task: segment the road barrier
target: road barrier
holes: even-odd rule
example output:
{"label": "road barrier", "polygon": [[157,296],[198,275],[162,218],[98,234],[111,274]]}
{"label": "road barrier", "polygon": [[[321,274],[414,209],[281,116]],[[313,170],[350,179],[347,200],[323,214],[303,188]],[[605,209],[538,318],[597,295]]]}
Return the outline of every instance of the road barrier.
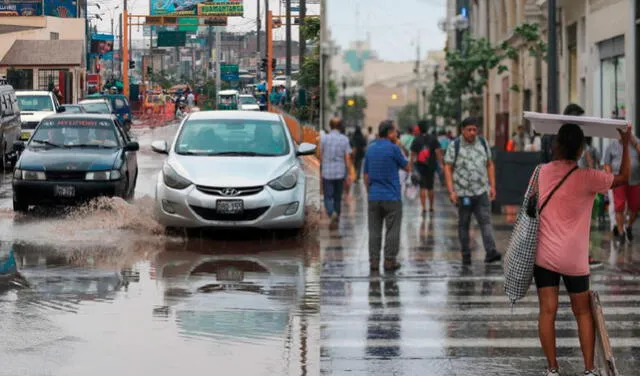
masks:
{"label": "road barrier", "polygon": [[175,103],[171,102],[167,102],[162,104],[156,103],[138,102],[133,108],[134,119],[142,126],[148,126],[153,127],[162,126],[171,121],[175,120]]}

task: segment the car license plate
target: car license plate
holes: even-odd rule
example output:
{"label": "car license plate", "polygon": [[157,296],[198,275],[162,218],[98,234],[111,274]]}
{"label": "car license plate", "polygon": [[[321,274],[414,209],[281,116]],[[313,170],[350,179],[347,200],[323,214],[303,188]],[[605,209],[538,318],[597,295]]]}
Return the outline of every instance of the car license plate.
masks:
{"label": "car license plate", "polygon": [[243,200],[217,200],[216,205],[216,209],[217,213],[222,214],[239,214],[244,211]]}
{"label": "car license plate", "polygon": [[27,140],[29,139],[31,134],[29,133],[31,132],[22,132],[20,136],[20,140]]}
{"label": "car license plate", "polygon": [[62,186],[56,185],[54,189],[55,191],[55,196],[60,197],[64,197],[68,198],[71,197],[75,197],[75,187],[71,186]]}
{"label": "car license plate", "polygon": [[221,281],[228,281],[239,282],[243,281],[244,277],[244,273],[243,271],[233,267],[225,267],[217,270],[216,273],[216,280]]}

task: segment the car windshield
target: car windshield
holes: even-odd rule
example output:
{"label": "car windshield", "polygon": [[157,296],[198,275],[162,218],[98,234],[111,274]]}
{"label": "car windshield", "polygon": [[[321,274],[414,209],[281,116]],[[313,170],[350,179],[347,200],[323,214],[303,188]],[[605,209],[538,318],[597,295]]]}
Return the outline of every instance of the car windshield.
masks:
{"label": "car windshield", "polygon": [[46,95],[18,95],[17,98],[20,110],[24,112],[33,111],[39,111],[50,112],[54,111],[54,106],[50,96]]}
{"label": "car windshield", "polygon": [[79,103],[84,109],[87,112],[92,113],[96,113],[107,114],[111,113],[111,110],[109,106],[106,102],[87,102],[83,103]]}
{"label": "car windshield", "polygon": [[66,105],[64,106],[65,110],[64,112],[69,113],[82,113],[82,109],[80,106],[72,105]]}
{"label": "car windshield", "polygon": [[218,120],[188,120],[183,126],[177,141],[175,149],[176,153],[187,155],[205,155],[250,156],[281,156],[289,153],[289,143],[284,126],[280,121],[273,121],[238,119],[220,119]]}
{"label": "car windshield", "polygon": [[248,97],[240,97],[240,100],[241,104],[257,104],[256,98],[247,96]]}
{"label": "car windshield", "polygon": [[220,103],[227,104],[236,104],[236,96],[234,95],[221,95],[219,96],[220,100]]}
{"label": "car windshield", "polygon": [[29,146],[66,147],[81,147],[114,148],[120,145],[118,140],[113,122],[109,120],[102,120],[82,118],[63,118],[59,119],[45,119],[40,124],[29,142]]}

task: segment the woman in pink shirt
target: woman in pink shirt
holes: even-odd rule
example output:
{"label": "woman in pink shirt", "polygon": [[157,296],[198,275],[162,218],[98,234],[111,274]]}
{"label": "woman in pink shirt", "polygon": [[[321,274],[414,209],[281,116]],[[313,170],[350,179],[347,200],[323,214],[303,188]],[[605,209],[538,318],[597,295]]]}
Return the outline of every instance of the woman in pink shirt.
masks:
{"label": "woman in pink shirt", "polygon": [[534,276],[539,298],[540,308],[538,323],[541,344],[548,361],[548,369],[547,376],[559,375],[556,354],[555,320],[558,307],[559,286],[561,277],[570,297],[572,309],[577,321],[580,342],[585,365],[585,375],[598,375],[594,365],[595,332],[590,305],[589,284],[589,238],[591,223],[592,204],[597,193],[606,193],[609,189],[627,184],[629,176],[629,164],[628,143],[631,133],[631,126],[620,132],[624,146],[622,163],[619,175],[615,176],[609,173],[592,169],[576,169],[578,160],[583,152],[584,134],[581,128],[574,124],[564,124],[555,138],[554,153],[554,160],[541,168],[538,181],[539,203],[544,203],[555,188],[559,186],[540,214],[540,222]]}

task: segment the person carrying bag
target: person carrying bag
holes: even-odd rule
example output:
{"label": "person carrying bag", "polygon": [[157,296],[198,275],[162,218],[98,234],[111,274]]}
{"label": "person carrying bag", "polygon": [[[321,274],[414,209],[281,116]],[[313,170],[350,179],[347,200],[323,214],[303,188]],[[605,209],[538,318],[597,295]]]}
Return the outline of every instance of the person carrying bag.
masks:
{"label": "person carrying bag", "polygon": [[[570,298],[572,311],[576,319],[584,363],[584,376],[599,376],[594,359],[596,336],[590,286],[589,249],[592,206],[584,204],[593,202],[597,193],[603,193],[612,188],[625,185],[629,178],[629,152],[628,141],[631,136],[631,125],[620,132],[624,147],[620,173],[616,175],[590,168],[577,169],[577,162],[584,150],[584,134],[580,126],[573,124],[563,124],[554,140],[554,161],[537,167],[528,189],[512,235],[505,259],[505,292],[512,304],[525,295],[533,277],[537,289],[539,304],[538,326],[541,345],[547,360],[547,376],[559,376],[557,356],[555,324],[558,307],[560,279],[562,279]],[[538,200],[543,204],[538,207]]]}

